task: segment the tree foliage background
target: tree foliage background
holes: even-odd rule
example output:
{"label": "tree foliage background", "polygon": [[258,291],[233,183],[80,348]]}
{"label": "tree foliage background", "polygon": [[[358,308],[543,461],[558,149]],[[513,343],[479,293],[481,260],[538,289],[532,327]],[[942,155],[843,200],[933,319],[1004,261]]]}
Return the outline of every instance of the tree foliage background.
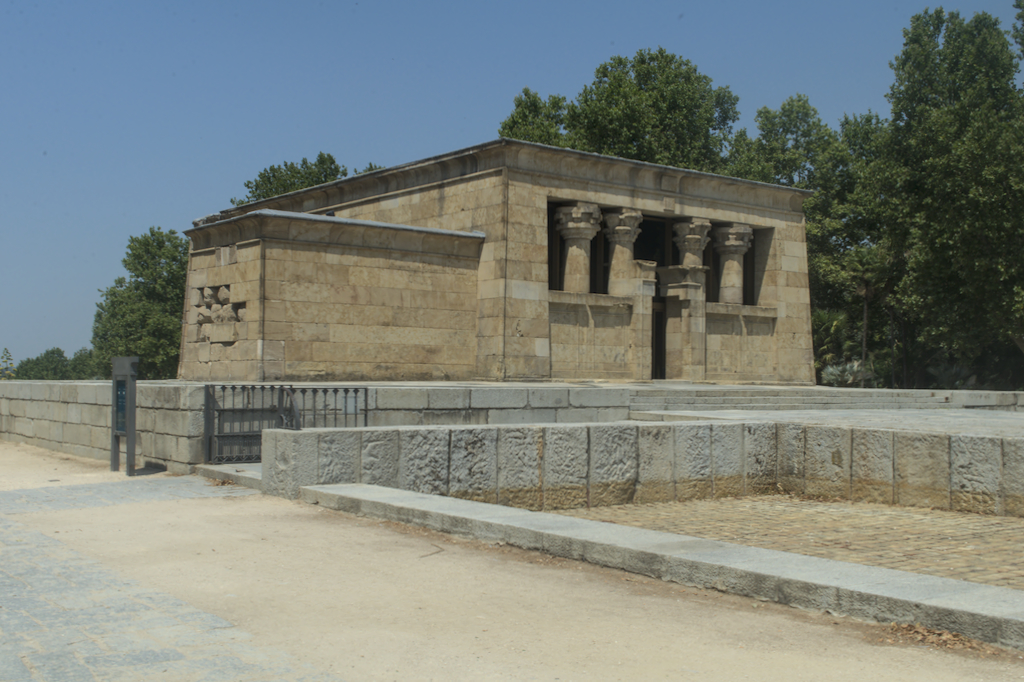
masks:
{"label": "tree foliage background", "polygon": [[172,230],[165,232],[158,227],[153,227],[145,234],[130,238],[126,255],[122,262],[130,276],[117,278],[112,286],[101,292],[93,327],[93,356],[97,370],[105,377],[111,372],[110,358],[120,356],[139,356],[138,374],[140,379],[163,379],[176,377],[180,345],[188,256],[188,241]]}
{"label": "tree foliage background", "polygon": [[498,131],[506,137],[814,190],[805,203],[816,365],[822,380],[843,385],[1023,388],[1024,382],[1024,96],[1018,82],[1024,49],[1024,0],[1016,0],[1017,20],[1008,31],[986,12],[967,19],[939,8],[915,15],[904,32],[904,48],[891,64],[895,79],[887,96],[892,108],[888,119],[875,112],[845,116],[834,129],[823,122],[805,94],[794,94],[776,110],[764,107],[755,114],[756,135],[732,128],[738,119],[738,99],[725,87],[716,87],[693,64],[663,50],[641,50],[632,58],[617,56],[597,68],[594,79],[574,100],[524,89]]}
{"label": "tree foliage background", "polygon": [[15,367],[7,349],[0,360],[0,379],[37,380],[77,380],[110,378],[111,358],[119,356],[139,356],[139,379],[172,379],[177,375],[189,247],[187,240],[172,230],[165,232],[160,227],[151,227],[147,233],[130,238],[123,264],[130,275],[117,278],[112,286],[102,291],[93,323],[92,347],[79,349],[70,359],[60,347],[48,349],[36,357],[23,359]]}
{"label": "tree foliage background", "polygon": [[[331,154],[320,152],[312,163],[305,157],[298,163],[285,161],[280,165],[271,165],[259,172],[255,179],[243,182],[248,194],[241,199],[233,198],[229,200],[233,205],[238,206],[340,179],[348,176],[348,170],[344,165],[339,165]],[[364,168],[355,172],[360,174],[384,168],[371,162]]]}
{"label": "tree foliage background", "polygon": [[[130,238],[123,264],[130,275],[117,278],[112,286],[102,291],[93,326],[92,347],[80,349],[69,359],[61,348],[52,348],[33,358],[25,359],[15,365],[7,348],[0,357],[0,380],[72,380],[108,378],[111,372],[111,358],[119,356],[139,356],[139,379],[168,379],[176,377],[179,357],[189,248],[188,241],[173,230],[165,232],[160,227],[151,227],[146,234]],[[321,152],[312,164],[305,157],[298,163],[290,162],[266,167],[255,179],[244,183],[248,193],[244,200],[230,199],[235,206],[347,177],[348,170],[337,163],[332,155]],[[384,168],[371,162],[356,174],[366,173]]]}

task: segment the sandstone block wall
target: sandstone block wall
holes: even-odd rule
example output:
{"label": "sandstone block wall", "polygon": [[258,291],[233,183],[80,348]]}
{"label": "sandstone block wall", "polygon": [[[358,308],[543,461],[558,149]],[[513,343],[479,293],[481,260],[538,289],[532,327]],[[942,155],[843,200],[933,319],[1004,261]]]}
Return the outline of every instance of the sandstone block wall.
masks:
{"label": "sandstone block wall", "polygon": [[[20,442],[74,455],[109,461],[111,437],[111,382],[48,382],[0,381],[0,438],[15,442]],[[137,387],[136,442],[136,467],[155,465],[176,473],[189,473],[191,466],[203,462],[203,424],[204,390],[202,385],[155,382],[138,382]]]}
{"label": "sandstone block wall", "polygon": [[190,262],[180,376],[188,380],[219,381],[462,379],[476,375],[478,266],[482,235],[269,211],[242,216],[192,233],[193,245]]}
{"label": "sandstone block wall", "polygon": [[636,325],[641,320],[634,320],[634,316],[638,317],[643,313],[634,310],[633,298],[593,294],[576,294],[552,291],[550,297],[551,377],[556,379],[590,377],[625,380],[643,378],[637,368],[643,365],[637,350]]}
{"label": "sandstone block wall", "polygon": [[251,240],[241,243],[194,250],[190,255],[189,271],[186,284],[185,321],[182,344],[181,377],[196,381],[254,380],[259,372],[261,330],[264,311],[262,299],[262,247],[259,241]]}
{"label": "sandstone block wall", "polygon": [[[532,237],[508,229],[505,203],[508,192],[504,174],[496,169],[479,172],[368,196],[351,201],[328,201],[312,210],[318,213],[332,212],[335,216],[458,231],[479,231],[486,235],[472,278],[474,286],[472,299],[462,311],[470,313],[473,347],[458,354],[459,361],[472,363],[471,375],[482,378],[543,377],[548,375],[549,357],[535,340],[542,338],[540,328],[528,320],[547,318],[547,307],[540,295],[543,288],[528,285],[533,278],[542,274],[546,283],[546,270],[542,272],[543,258],[535,264],[524,258],[524,251],[530,251]],[[529,346],[525,360],[517,356],[509,343]],[[525,272],[525,284],[519,284],[514,273]],[[516,289],[515,302],[507,302],[511,287]]]}
{"label": "sandstone block wall", "polygon": [[476,330],[476,260],[394,251],[347,252],[343,249],[282,243],[266,245],[266,320],[264,330],[265,380],[329,380],[343,377],[349,380],[380,379],[466,379],[475,374]]}
{"label": "sandstone block wall", "polygon": [[707,357],[707,379],[713,381],[758,382],[772,382],[776,380],[779,368],[778,340],[775,335],[777,320],[777,310],[773,307],[755,306],[715,303],[707,303],[707,335],[706,339]]}

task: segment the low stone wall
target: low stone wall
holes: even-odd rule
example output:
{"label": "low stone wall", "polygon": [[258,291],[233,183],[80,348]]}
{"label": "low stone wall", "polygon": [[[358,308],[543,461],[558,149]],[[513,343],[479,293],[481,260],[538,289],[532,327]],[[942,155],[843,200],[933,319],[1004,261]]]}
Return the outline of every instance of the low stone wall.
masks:
{"label": "low stone wall", "polygon": [[629,417],[630,389],[623,387],[588,387],[540,386],[482,386],[478,387],[412,386],[372,386],[368,391],[369,421],[370,426],[525,424],[603,422],[625,420]]}
{"label": "low stone wall", "polygon": [[294,499],[302,486],[335,483],[363,483],[535,509],[552,509],[788,492],[830,498],[1018,516],[1024,516],[1024,439],[773,423],[713,421],[709,422],[576,424],[508,426],[455,426],[263,431],[263,491]]}
{"label": "low stone wall", "polygon": [[[0,439],[25,443],[69,454],[105,460],[110,458],[111,426],[111,382],[0,381]],[[192,466],[203,461],[203,429],[204,385],[175,382],[138,382],[137,387],[136,440],[136,467],[154,466],[178,473],[189,473]]]}
{"label": "low stone wall", "polygon": [[[368,422],[373,426],[459,424],[545,423],[620,420],[628,418],[629,389],[610,387],[504,387],[384,386],[367,388]],[[98,459],[110,459],[111,382],[6,381],[0,383],[0,439],[27,443],[61,452]],[[194,465],[204,462],[204,383],[173,381],[144,381],[137,383],[137,415],[136,466],[154,465],[176,473],[190,473]]]}

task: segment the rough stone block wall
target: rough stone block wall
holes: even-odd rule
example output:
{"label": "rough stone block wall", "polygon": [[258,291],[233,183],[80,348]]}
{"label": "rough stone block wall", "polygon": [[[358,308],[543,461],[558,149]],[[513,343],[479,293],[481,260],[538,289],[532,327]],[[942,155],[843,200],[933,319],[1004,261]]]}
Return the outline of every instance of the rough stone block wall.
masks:
{"label": "rough stone block wall", "polygon": [[795,425],[769,422],[623,422],[581,424],[373,427],[347,430],[264,431],[264,492],[297,498],[300,486],[338,482],[359,482],[540,510],[790,492],[830,499],[871,501],[954,509],[979,513],[1024,516],[1024,439],[944,435],[876,429]]}
{"label": "rough stone block wall", "polygon": [[[109,460],[111,436],[111,382],[46,382],[0,381],[0,438],[94,459]],[[178,473],[189,473],[191,466],[203,462],[203,422],[204,394],[202,385],[158,382],[138,382],[137,387],[136,437],[136,467],[156,465]]]}

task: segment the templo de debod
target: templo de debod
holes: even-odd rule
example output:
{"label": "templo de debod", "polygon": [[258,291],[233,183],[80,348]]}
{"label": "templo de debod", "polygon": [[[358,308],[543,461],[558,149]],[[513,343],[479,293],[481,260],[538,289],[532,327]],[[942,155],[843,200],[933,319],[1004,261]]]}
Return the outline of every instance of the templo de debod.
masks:
{"label": "templo de debod", "polygon": [[191,245],[179,378],[201,381],[660,379],[739,383],[814,384],[803,204],[808,192],[692,171],[503,139],[428,159],[364,174],[229,209],[197,221],[187,232]]}

